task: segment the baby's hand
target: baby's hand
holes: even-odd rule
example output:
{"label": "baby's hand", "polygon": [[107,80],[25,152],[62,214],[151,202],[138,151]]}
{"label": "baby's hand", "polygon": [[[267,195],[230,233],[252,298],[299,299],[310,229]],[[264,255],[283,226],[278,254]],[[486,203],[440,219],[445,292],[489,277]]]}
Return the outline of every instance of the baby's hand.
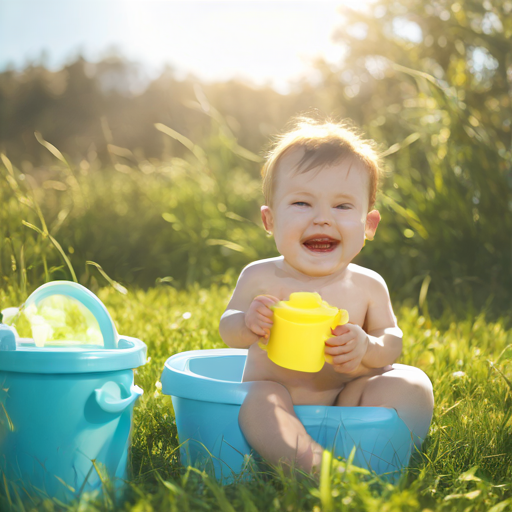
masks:
{"label": "baby's hand", "polygon": [[337,326],[332,332],[335,336],[326,340],[326,346],[325,353],[332,356],[332,363],[336,372],[341,373],[350,373],[356,370],[359,366],[367,350],[369,343],[368,337],[366,333],[359,325],[348,323],[341,326]]}
{"label": "baby's hand", "polygon": [[268,338],[273,322],[273,312],[269,307],[280,300],[275,297],[270,295],[260,295],[255,297],[245,315],[245,324],[254,333],[262,337]]}

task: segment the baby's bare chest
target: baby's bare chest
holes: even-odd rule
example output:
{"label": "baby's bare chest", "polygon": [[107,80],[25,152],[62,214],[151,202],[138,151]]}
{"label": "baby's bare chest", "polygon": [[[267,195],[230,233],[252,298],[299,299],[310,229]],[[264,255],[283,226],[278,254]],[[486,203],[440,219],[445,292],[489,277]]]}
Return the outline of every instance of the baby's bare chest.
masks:
{"label": "baby's bare chest", "polygon": [[308,283],[300,283],[295,280],[283,278],[284,279],[262,279],[253,296],[266,294],[274,296],[282,300],[288,300],[291,293],[298,292],[315,292],[319,293],[323,300],[327,301],[331,306],[346,310],[349,314],[349,322],[364,327],[368,309],[369,299],[365,290],[360,288],[353,280],[348,279],[343,282],[336,282],[321,286],[314,282]]}

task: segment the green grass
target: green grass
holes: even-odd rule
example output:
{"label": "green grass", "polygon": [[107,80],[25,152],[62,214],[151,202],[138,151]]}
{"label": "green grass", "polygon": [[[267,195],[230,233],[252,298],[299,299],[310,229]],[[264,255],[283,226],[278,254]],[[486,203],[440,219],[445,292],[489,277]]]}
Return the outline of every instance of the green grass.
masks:
{"label": "green grass", "polygon": [[[278,471],[255,473],[253,481],[222,487],[198,469],[184,468],[179,465],[177,432],[170,398],[161,394],[157,386],[165,360],[175,353],[187,350],[225,347],[217,332],[218,322],[231,292],[229,286],[216,286],[206,289],[195,286],[183,291],[165,285],[146,291],[131,291],[125,296],[110,288],[100,289],[98,294],[110,312],[120,333],[141,338],[148,346],[149,363],[136,370],[135,381],[145,391],[135,410],[131,463],[133,475],[125,503],[117,503],[108,491],[102,496],[83,496],[81,503],[71,504],[70,510],[90,511],[125,510],[144,512],[164,510],[318,511],[322,510],[387,511],[441,510],[452,511],[503,511],[512,507],[512,350],[512,333],[502,321],[488,322],[483,315],[456,321],[447,316],[435,322],[420,314],[416,308],[397,308],[398,319],[405,335],[404,348],[400,362],[420,367],[428,374],[434,385],[436,402],[434,416],[423,454],[416,456],[406,477],[394,487],[338,461],[324,465],[320,487],[308,478],[286,477]],[[0,498],[0,510],[59,510],[53,501],[25,503],[23,509],[11,496],[12,506],[6,497]],[[6,287],[0,294],[0,307],[18,304],[23,297]]]}

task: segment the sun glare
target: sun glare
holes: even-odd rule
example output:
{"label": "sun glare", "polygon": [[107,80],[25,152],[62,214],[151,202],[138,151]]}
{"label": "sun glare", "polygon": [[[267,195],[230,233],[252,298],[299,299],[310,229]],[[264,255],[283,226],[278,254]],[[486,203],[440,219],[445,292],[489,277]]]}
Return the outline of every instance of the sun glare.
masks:
{"label": "sun glare", "polygon": [[128,32],[134,35],[133,40],[124,42],[129,54],[155,68],[163,62],[168,62],[181,74],[191,73],[205,80],[223,80],[231,78],[246,80],[259,85],[269,83],[282,92],[287,91],[289,80],[304,77],[314,82],[315,76],[310,64],[317,58],[321,56],[329,62],[339,62],[343,54],[343,48],[332,42],[332,35],[341,20],[337,10],[340,5],[361,9],[372,3],[350,0],[345,1],[309,2],[281,1],[273,2],[219,2],[212,0],[204,2],[150,2],[136,1],[127,3],[124,15]]}
{"label": "sun glare", "polygon": [[[0,22],[0,42],[5,51],[0,61],[0,67],[5,67],[8,62],[20,64],[28,59],[36,59],[44,50],[49,56],[50,66],[54,68],[69,60],[71,55],[81,53],[89,60],[96,61],[115,50],[124,57],[142,64],[152,78],[157,76],[165,65],[171,66],[179,77],[192,74],[202,80],[217,81],[236,78],[260,85],[267,83],[284,92],[289,88],[289,82],[301,77],[314,82],[315,76],[311,63],[320,56],[332,63],[339,62],[343,55],[343,48],[331,39],[342,18],[338,11],[342,5],[355,9],[367,9],[374,0],[304,1],[289,0],[271,1],[162,0],[158,1],[136,0],[109,0],[102,2],[48,0],[42,5],[26,0],[3,4]],[[22,33],[11,28],[17,24],[8,22],[21,16],[27,27]]]}

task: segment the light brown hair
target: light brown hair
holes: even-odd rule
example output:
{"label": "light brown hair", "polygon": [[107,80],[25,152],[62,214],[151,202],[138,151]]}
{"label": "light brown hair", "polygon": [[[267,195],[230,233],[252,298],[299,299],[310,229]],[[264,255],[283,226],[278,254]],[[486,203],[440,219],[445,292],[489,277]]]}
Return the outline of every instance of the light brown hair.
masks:
{"label": "light brown hair", "polygon": [[304,154],[297,167],[297,172],[305,173],[314,168],[336,164],[347,159],[350,161],[362,163],[369,173],[369,211],[373,208],[375,202],[381,168],[375,142],[364,138],[346,124],[333,122],[331,120],[320,122],[306,116],[299,116],[292,120],[292,129],[278,136],[266,155],[266,161],[261,171],[263,182],[263,192],[266,204],[271,207],[279,163],[284,154],[294,148],[300,148],[304,149]]}

